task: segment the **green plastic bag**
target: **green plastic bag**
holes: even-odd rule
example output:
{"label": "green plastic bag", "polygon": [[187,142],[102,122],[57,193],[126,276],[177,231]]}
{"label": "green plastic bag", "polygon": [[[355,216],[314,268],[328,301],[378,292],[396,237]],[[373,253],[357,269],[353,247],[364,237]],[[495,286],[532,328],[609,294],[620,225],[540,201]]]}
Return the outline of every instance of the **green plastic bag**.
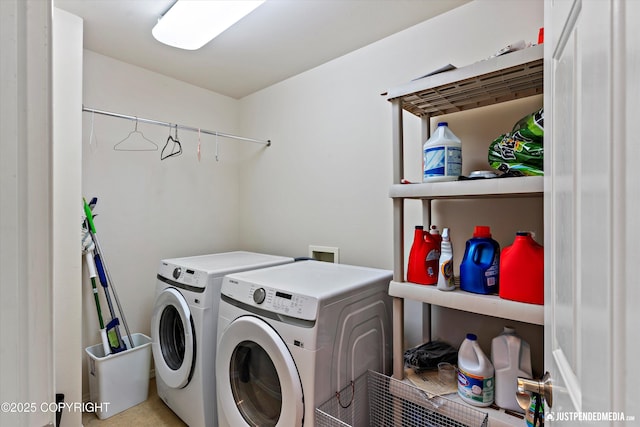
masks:
{"label": "green plastic bag", "polygon": [[536,112],[526,116],[517,122],[511,132],[513,136],[519,139],[534,141],[541,143],[543,142],[544,130],[543,126],[544,116],[543,109],[541,109]]}
{"label": "green plastic bag", "polygon": [[492,168],[514,175],[543,175],[543,160],[544,156],[543,141],[544,134],[543,125],[543,108],[538,111],[529,115],[518,121],[511,132],[501,135],[492,142],[489,147],[488,160]]}

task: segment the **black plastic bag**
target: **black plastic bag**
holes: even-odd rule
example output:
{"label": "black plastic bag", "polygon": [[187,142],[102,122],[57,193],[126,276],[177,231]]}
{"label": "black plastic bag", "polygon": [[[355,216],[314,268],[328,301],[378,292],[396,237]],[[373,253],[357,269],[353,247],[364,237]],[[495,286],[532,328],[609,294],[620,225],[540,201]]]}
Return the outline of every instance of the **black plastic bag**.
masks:
{"label": "black plastic bag", "polygon": [[404,352],[404,358],[405,366],[412,368],[417,372],[428,370],[437,369],[439,362],[447,362],[454,365],[457,364],[458,351],[453,347],[445,342],[437,341],[431,341],[407,350]]}

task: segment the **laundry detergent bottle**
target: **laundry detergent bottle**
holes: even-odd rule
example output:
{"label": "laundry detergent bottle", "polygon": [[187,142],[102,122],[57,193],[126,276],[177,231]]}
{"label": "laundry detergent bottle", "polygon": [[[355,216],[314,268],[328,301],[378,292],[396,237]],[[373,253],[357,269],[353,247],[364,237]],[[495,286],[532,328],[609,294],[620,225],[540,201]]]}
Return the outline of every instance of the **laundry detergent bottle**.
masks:
{"label": "laundry detergent bottle", "polygon": [[477,336],[474,334],[467,334],[466,338],[460,346],[458,354],[458,393],[462,400],[472,405],[484,407],[491,405],[494,400],[494,369],[491,362],[481,349],[477,341]]}
{"label": "laundry detergent bottle", "polygon": [[465,291],[481,294],[489,294],[498,293],[499,287],[499,278],[500,246],[491,236],[490,226],[476,226],[474,232],[473,237],[466,242],[465,252],[460,267],[460,288]]}
{"label": "laundry detergent bottle", "polygon": [[503,249],[500,260],[500,281],[499,296],[502,298],[521,302],[542,305],[544,304],[544,248],[535,241],[530,232],[517,232],[513,244]]}
{"label": "laundry detergent bottle", "polygon": [[429,281],[426,272],[425,261],[427,248],[424,236],[424,231],[423,226],[419,225],[415,226],[413,243],[410,249],[407,272],[407,281],[419,284],[425,284]]}
{"label": "laundry detergent bottle", "polygon": [[462,172],[462,148],[461,141],[449,128],[447,122],[439,122],[438,126],[433,134],[423,145],[423,181],[427,182],[448,181],[457,180]]}
{"label": "laundry detergent bottle", "polygon": [[426,250],[425,265],[427,280],[426,285],[437,285],[441,244],[441,237],[439,233],[432,234],[430,231],[424,235]]}
{"label": "laundry detergent bottle", "polygon": [[492,340],[491,354],[491,358],[495,371],[495,403],[502,408],[523,413],[525,413],[516,400],[517,384],[517,378],[520,377],[529,379],[532,378],[531,354],[529,344],[516,334],[515,329],[505,326],[503,332]]}

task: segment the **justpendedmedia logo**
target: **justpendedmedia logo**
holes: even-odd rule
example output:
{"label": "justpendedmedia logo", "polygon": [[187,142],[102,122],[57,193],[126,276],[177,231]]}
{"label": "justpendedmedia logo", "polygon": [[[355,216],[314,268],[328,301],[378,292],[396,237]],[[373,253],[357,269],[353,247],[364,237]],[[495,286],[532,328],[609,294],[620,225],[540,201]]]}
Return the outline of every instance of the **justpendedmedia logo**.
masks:
{"label": "justpendedmedia logo", "polygon": [[583,422],[606,421],[604,422],[613,421],[635,421],[635,415],[627,415],[622,412],[602,412],[592,411],[590,412],[548,412],[545,416],[545,420],[550,421],[578,421]]}

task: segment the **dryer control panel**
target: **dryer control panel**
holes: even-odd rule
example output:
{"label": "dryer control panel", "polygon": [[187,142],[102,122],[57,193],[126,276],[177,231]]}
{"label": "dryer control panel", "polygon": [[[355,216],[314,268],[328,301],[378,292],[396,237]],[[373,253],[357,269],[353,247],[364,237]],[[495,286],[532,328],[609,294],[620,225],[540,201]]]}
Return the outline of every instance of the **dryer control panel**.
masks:
{"label": "dryer control panel", "polygon": [[224,277],[221,293],[226,296],[240,302],[263,310],[296,318],[306,320],[315,321],[317,317],[318,303],[317,298],[305,295],[287,292],[277,289],[249,282]]}
{"label": "dryer control panel", "polygon": [[203,289],[207,286],[208,278],[209,278],[206,272],[188,268],[170,263],[165,262],[161,262],[158,275],[179,284],[183,284],[195,288]]}

